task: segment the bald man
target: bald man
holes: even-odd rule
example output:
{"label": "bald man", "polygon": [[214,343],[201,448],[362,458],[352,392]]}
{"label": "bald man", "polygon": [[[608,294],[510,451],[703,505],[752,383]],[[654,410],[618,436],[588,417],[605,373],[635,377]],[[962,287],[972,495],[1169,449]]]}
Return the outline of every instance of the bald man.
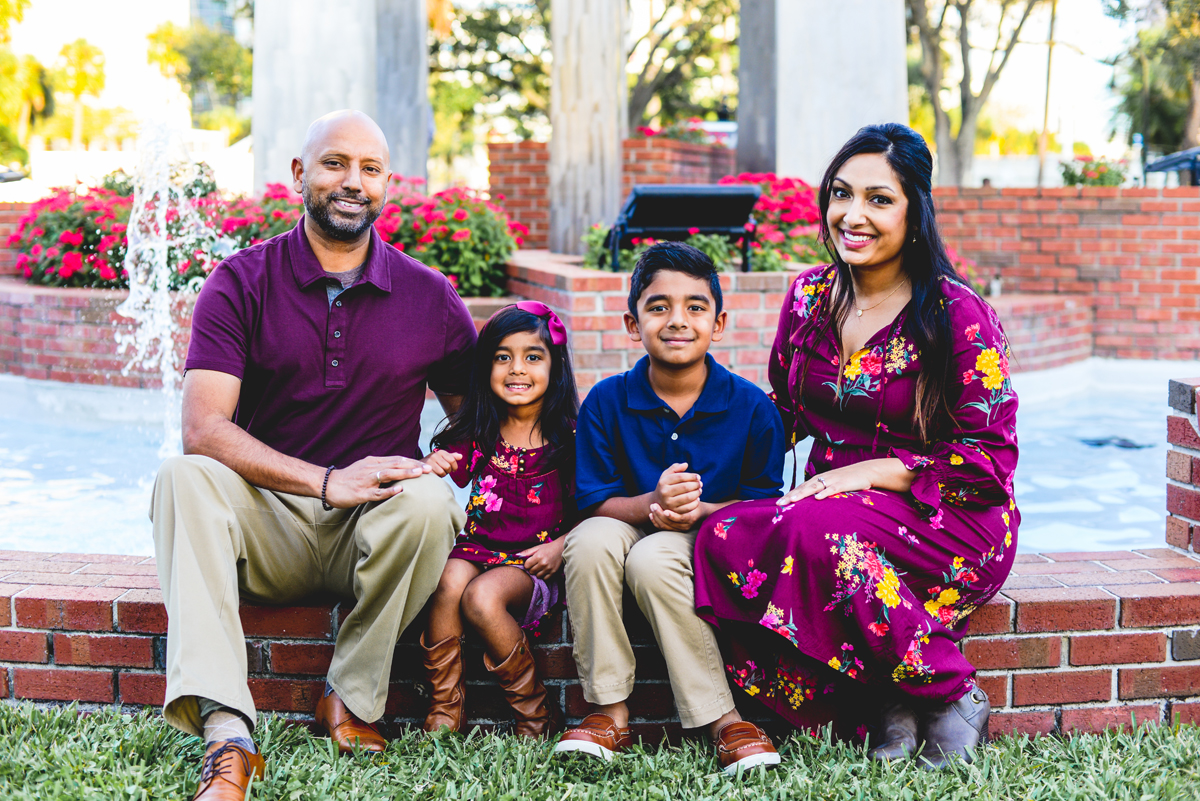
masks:
{"label": "bald man", "polygon": [[419,419],[428,385],[448,412],[458,407],[477,333],[467,309],[446,279],[383,241],[372,226],[382,209],[390,176],[388,145],[379,127],[362,113],[343,111],[320,118],[309,129],[301,155],[291,163],[295,189],[303,196],[305,213],[293,230],[229,257],[209,276],[196,302],[183,389],[182,429],[185,455],[166,460],[159,470],[151,506],[158,571],[168,615],[164,717],[170,724],[207,740],[205,760],[196,799],[240,798],[264,764],[252,741],[256,707],[247,684],[247,653],[238,603],[293,604],[315,595],[340,597],[354,608],[340,625],[326,684],[315,713],[343,752],[384,750],[386,742],[373,724],[383,715],[396,640],[432,594],[464,517],[447,484],[418,459]]}

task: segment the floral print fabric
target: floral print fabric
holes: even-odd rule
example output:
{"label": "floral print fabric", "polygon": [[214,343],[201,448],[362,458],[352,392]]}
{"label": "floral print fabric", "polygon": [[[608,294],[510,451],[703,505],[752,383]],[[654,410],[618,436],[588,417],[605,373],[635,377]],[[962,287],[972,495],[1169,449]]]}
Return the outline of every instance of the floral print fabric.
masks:
{"label": "floral print fabric", "polygon": [[771,357],[770,376],[776,402],[796,440],[813,437],[805,477],[868,459],[894,456],[918,474],[908,494],[876,489],[843,493],[819,501],[811,497],[781,508],[772,501],[750,501],[729,506],[703,524],[696,544],[696,602],[699,615],[719,628],[730,647],[727,667],[736,684],[801,728],[835,722],[841,734],[859,733],[873,693],[897,690],[916,698],[950,702],[963,694],[974,671],[957,648],[971,612],[1001,588],[1015,556],[1019,515],[1012,496],[1012,478],[1018,455],[1015,428],[1017,401],[1008,376],[1010,352],[993,309],[960,283],[941,282],[951,327],[954,382],[945,389],[953,420],[931,446],[923,446],[912,422],[921,354],[903,333],[903,317],[878,332],[842,365],[833,336],[817,323],[835,276],[833,267],[820,267],[800,275],[787,296]]}
{"label": "floral print fabric", "polygon": [[[569,530],[574,521],[573,480],[562,480],[561,471],[551,464],[546,448],[526,449],[513,447],[501,439],[487,464],[471,479],[485,456],[474,443],[464,443],[444,449],[464,456],[450,477],[461,487],[471,484],[466,523],[449,557],[493,567],[504,565],[523,566],[525,560],[516,553],[557,538]],[[548,583],[534,577],[534,596],[524,626],[530,629],[563,598],[561,570]]]}

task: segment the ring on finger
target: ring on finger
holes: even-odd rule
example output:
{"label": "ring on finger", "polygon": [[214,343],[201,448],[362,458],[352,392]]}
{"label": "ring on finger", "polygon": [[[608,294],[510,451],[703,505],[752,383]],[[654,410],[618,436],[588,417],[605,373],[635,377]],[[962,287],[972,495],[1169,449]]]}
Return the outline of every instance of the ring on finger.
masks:
{"label": "ring on finger", "polygon": [[377,471],[376,477],[377,483],[382,483],[382,475],[381,471]]}
{"label": "ring on finger", "polygon": [[827,485],[821,476],[815,476],[814,478],[820,483],[823,489],[828,489]]}

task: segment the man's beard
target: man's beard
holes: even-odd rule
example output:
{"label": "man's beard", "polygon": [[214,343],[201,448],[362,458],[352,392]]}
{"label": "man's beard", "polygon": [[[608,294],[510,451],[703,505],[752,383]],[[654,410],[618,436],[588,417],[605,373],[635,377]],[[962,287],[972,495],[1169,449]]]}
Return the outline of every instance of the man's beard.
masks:
{"label": "man's beard", "polygon": [[[312,218],[329,238],[337,241],[350,242],[362,236],[381,215],[383,202],[373,206],[365,195],[352,195],[333,192],[323,197],[314,196],[309,186],[306,182],[301,190],[306,214]],[[338,217],[335,212],[332,203],[338,199],[368,200],[364,215],[355,221],[348,221]]]}

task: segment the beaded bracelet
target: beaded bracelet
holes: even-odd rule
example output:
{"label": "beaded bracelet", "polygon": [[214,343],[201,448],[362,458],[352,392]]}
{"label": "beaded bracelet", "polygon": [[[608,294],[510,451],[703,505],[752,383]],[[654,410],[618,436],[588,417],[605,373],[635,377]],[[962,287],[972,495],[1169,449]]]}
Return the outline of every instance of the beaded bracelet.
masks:
{"label": "beaded bracelet", "polygon": [[327,487],[330,475],[336,466],[332,465],[326,469],[321,492],[321,502],[322,506],[325,511],[331,511],[334,507],[327,503],[326,496]]}

